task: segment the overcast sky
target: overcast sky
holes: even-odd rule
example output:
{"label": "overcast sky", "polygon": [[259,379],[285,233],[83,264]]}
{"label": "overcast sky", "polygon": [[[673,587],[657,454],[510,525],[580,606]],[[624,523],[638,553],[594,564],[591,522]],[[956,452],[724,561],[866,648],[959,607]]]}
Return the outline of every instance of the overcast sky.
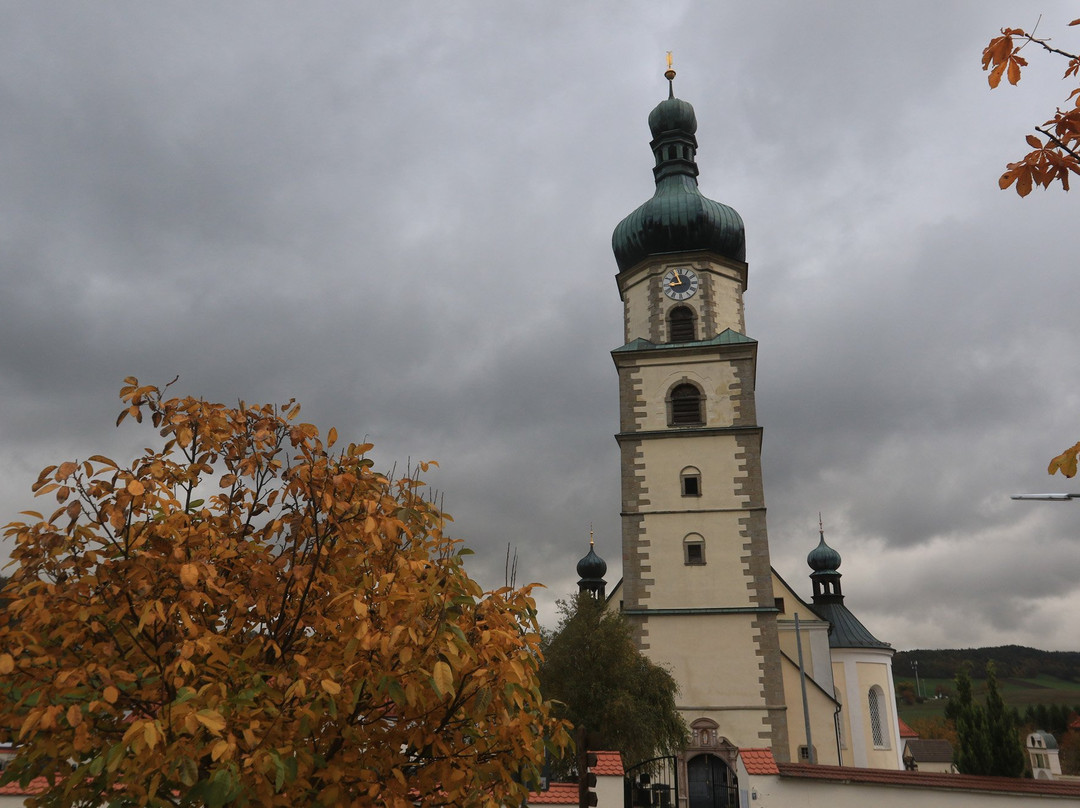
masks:
{"label": "overcast sky", "polygon": [[1079,192],[1036,191],[1025,201],[996,187],[1003,166],[1025,152],[1023,136],[1067,97],[1063,63],[1035,54],[1020,87],[989,91],[979,60],[983,45],[1001,26],[1034,26],[1065,49],[1080,50],[1076,2],[547,2],[0,2],[0,518],[39,506],[28,489],[43,466],[100,452],[129,460],[152,433],[115,422],[121,380],[128,375],[218,401],[302,401],[305,419],[351,440],[372,439],[380,464],[435,458],[441,467],[429,477],[455,518],[454,532],[478,552],[470,567],[486,586],[501,585],[507,543],[519,553],[519,581],[540,580],[543,619],[551,623],[553,599],[572,592],[592,524],[613,585],[620,575],[617,377],[608,351],[623,342],[610,232],[653,192],[647,113],[665,96],[664,51],[674,51],[677,95],[696,106],[702,192],[741,211],[748,238],[747,332],[759,341],[758,402],[773,567],[806,598],[820,510],[829,543],[842,554],[846,602],[875,635],[901,649],[1015,644],[1080,651],[1080,504],[1011,502],[1010,493],[1080,488],[1044,472],[1048,459],[1080,438]]}

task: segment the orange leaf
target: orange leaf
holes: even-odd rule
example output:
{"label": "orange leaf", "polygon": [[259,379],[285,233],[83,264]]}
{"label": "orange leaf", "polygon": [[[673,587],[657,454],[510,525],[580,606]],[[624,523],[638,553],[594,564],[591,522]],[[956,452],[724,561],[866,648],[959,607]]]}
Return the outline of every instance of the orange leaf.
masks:
{"label": "orange leaf", "polygon": [[181,566],[179,576],[182,584],[188,588],[194,587],[198,583],[199,577],[199,573],[197,565],[192,563],[186,563]]}
{"label": "orange leaf", "polygon": [[454,695],[453,680],[453,675],[449,665],[443,660],[436,662],[433,669],[432,676],[436,689],[441,697],[450,696]]}
{"label": "orange leaf", "polygon": [[136,479],[133,479],[128,482],[126,487],[128,492],[134,496],[142,495],[145,491],[145,487],[142,482]]}
{"label": "orange leaf", "polygon": [[321,682],[322,689],[330,695],[338,695],[341,691],[341,685],[331,679],[323,679]]}
{"label": "orange leaf", "polygon": [[1037,137],[1030,134],[1026,136],[1027,143],[1032,147],[1040,150],[1043,146],[1042,141]]}
{"label": "orange leaf", "polygon": [[119,692],[116,687],[110,685],[105,688],[103,692],[103,697],[108,704],[113,704],[118,700]]}
{"label": "orange leaf", "polygon": [[1006,63],[1002,62],[995,67],[990,73],[988,77],[988,81],[991,88],[995,88],[999,86],[1000,81],[1006,67]]}
{"label": "orange leaf", "polygon": [[10,654],[4,653],[0,655],[0,675],[6,675],[11,673],[14,669],[14,659]]}
{"label": "orange leaf", "polygon": [[1010,59],[1008,65],[1008,79],[1011,85],[1016,85],[1020,79],[1021,74],[1020,65],[1016,59]]}
{"label": "orange leaf", "polygon": [[215,734],[219,734],[224,729],[226,725],[225,719],[215,710],[204,709],[199,711],[194,715],[197,721]]}

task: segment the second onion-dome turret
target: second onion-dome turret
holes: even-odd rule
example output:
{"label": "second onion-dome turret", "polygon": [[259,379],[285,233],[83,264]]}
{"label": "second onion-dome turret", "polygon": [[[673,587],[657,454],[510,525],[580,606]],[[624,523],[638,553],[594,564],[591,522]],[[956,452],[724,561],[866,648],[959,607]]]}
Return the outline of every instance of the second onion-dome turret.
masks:
{"label": "second onion-dome turret", "polygon": [[590,532],[590,545],[588,554],[578,561],[576,569],[580,579],[578,583],[579,593],[589,593],[601,600],[605,599],[606,582],[603,577],[607,570],[607,564],[595,551],[592,536]]}
{"label": "second onion-dome turret", "polygon": [[891,649],[890,645],[875,638],[845,605],[840,583],[841,575],[838,571],[841,561],[840,553],[826,544],[819,515],[819,544],[807,555],[807,563],[813,571],[810,576],[813,589],[813,608],[816,613],[831,624],[829,632],[829,643],[831,648],[870,648]]}
{"label": "second onion-dome turret", "polygon": [[655,157],[654,173],[656,188],[654,196],[620,222],[613,233],[612,246],[620,272],[631,268],[649,256],[667,253],[707,250],[729,259],[745,261],[745,238],[743,220],[733,208],[705,197],[699,191],[697,182],[698,168],[695,160],[697,147],[696,137],[697,121],[692,105],[674,96],[673,87],[674,70],[669,69],[665,74],[669,81],[669,98],[659,104],[649,115],[649,124],[653,139],[650,144]]}

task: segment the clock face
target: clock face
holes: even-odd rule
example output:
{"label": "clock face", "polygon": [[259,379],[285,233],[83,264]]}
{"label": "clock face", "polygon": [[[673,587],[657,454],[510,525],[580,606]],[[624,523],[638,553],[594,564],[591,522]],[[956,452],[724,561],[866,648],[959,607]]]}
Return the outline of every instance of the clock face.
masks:
{"label": "clock face", "polygon": [[700,281],[697,275],[691,268],[675,268],[668,271],[663,278],[663,291],[669,298],[680,301],[690,298],[698,291]]}

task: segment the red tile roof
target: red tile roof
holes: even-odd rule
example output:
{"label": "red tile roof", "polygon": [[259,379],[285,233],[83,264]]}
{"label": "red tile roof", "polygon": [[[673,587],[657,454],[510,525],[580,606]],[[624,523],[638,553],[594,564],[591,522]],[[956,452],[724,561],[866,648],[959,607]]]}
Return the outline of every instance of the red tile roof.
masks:
{"label": "red tile roof", "polygon": [[779,774],[780,772],[769,748],[740,748],[738,754],[749,774],[758,775]]}
{"label": "red tile roof", "polygon": [[48,780],[44,777],[36,777],[29,782],[26,788],[21,787],[17,781],[0,786],[0,795],[7,796],[15,796],[32,795],[42,793],[48,786]]}
{"label": "red tile roof", "polygon": [[579,800],[578,783],[551,783],[547,792],[529,793],[527,805],[545,805],[568,804],[577,805]]}
{"label": "red tile roof", "polygon": [[[577,804],[579,799],[578,783],[551,783],[547,792],[531,792],[528,799],[528,805]],[[614,751],[596,751],[597,759],[597,765],[591,768],[592,772],[599,776],[623,777],[625,773],[620,752]]]}
{"label": "red tile roof", "polygon": [[621,777],[625,775],[623,764],[620,753],[616,751],[596,751],[598,761],[596,766],[592,768],[592,771],[599,776],[616,776]]}
{"label": "red tile roof", "polygon": [[800,779],[867,784],[888,785],[947,790],[984,791],[990,792],[1024,794],[1039,794],[1055,796],[1080,797],[1080,782],[1069,782],[1057,780],[1042,780],[894,770],[870,769],[799,763],[778,763],[780,776]]}
{"label": "red tile roof", "polygon": [[898,718],[898,722],[899,734],[902,739],[911,738],[919,738],[919,734],[904,722],[902,719]]}

